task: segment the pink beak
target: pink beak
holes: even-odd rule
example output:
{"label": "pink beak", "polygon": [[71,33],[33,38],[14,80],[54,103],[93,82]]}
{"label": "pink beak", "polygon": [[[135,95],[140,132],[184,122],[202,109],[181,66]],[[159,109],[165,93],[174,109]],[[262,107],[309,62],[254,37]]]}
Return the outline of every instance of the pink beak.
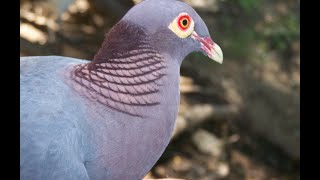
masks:
{"label": "pink beak", "polygon": [[215,43],[214,43],[210,37],[203,37],[205,38],[200,37],[194,30],[191,37],[196,40],[200,42],[201,46],[201,50],[210,58],[215,61],[221,64],[222,64],[223,60],[223,54],[221,48]]}

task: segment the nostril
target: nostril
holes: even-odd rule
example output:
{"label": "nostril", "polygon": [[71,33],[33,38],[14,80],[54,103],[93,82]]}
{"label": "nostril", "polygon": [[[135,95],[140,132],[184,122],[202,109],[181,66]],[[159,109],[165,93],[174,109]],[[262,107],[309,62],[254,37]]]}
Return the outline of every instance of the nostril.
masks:
{"label": "nostril", "polygon": [[210,37],[205,37],[204,39],[208,44],[213,45],[214,45],[214,43]]}

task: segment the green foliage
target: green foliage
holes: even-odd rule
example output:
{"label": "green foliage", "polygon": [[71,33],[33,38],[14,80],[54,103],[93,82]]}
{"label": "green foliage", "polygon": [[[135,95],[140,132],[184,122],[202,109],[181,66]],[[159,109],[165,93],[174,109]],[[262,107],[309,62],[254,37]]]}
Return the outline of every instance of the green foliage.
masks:
{"label": "green foliage", "polygon": [[242,8],[246,13],[250,13],[259,8],[262,0],[230,0],[233,2],[239,5],[241,9]]}
{"label": "green foliage", "polygon": [[[270,6],[266,7],[261,5],[269,3],[267,1],[259,0],[229,0],[236,3],[230,4],[230,8],[239,8],[244,10],[238,14],[241,15],[236,17],[232,14],[229,17],[224,15],[221,19],[219,36],[223,37],[223,40],[219,41],[223,50],[225,57],[228,58],[240,60],[250,60],[254,61],[258,60],[263,61],[264,57],[271,49],[277,51],[285,56],[291,46],[292,43],[299,40],[300,34],[300,27],[299,14],[288,6],[288,13],[280,13],[275,10],[275,6]],[[266,16],[271,16],[271,18],[266,18]]]}
{"label": "green foliage", "polygon": [[279,18],[276,22],[266,24],[265,29],[263,33],[264,39],[270,40],[274,49],[284,50],[289,47],[290,43],[295,40],[299,38],[300,31],[299,22],[298,16],[292,13],[291,13],[287,15]]}
{"label": "green foliage", "polygon": [[231,53],[227,53],[232,57],[242,58],[246,58],[248,54],[250,54],[251,47],[250,46],[255,39],[256,35],[254,31],[252,29],[248,28],[243,28],[245,29],[240,29],[233,33],[228,35],[227,44],[226,42],[225,47],[227,52],[229,51]]}

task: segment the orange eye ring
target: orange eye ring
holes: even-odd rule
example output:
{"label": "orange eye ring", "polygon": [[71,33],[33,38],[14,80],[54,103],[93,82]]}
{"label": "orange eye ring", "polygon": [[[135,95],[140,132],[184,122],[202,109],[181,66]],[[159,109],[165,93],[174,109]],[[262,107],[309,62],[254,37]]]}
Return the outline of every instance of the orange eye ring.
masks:
{"label": "orange eye ring", "polygon": [[178,21],[178,26],[181,30],[185,31],[189,28],[191,20],[190,16],[187,15],[183,15],[179,17],[177,23]]}

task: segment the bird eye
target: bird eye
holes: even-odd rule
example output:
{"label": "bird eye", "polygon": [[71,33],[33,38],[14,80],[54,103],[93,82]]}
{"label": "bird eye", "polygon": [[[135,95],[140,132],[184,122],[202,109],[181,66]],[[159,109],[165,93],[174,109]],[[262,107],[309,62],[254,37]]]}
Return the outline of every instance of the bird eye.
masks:
{"label": "bird eye", "polygon": [[171,24],[167,27],[171,30],[179,37],[181,38],[185,38],[191,35],[194,29],[194,22],[190,16],[186,13],[181,13],[170,23]]}
{"label": "bird eye", "polygon": [[185,31],[189,26],[190,18],[189,16],[185,15],[184,16],[180,16],[178,22],[179,24],[178,25],[180,29]]}

